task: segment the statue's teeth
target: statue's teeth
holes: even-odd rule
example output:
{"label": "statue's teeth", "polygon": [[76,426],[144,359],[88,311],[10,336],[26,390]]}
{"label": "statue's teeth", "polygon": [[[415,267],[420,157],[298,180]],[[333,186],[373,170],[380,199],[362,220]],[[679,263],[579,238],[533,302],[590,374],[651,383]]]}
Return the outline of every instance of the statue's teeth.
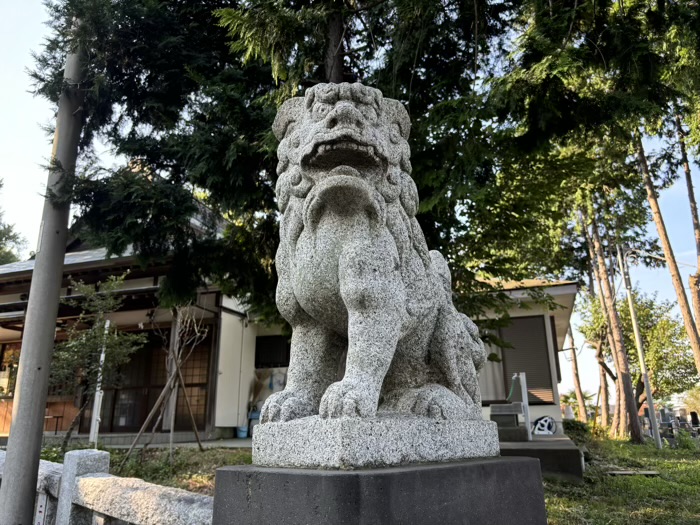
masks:
{"label": "statue's teeth", "polygon": [[320,145],[317,149],[317,154],[323,154],[333,150],[343,149],[348,150],[353,150],[370,154],[376,155],[376,149],[372,146],[367,145],[363,145],[348,141],[338,142]]}

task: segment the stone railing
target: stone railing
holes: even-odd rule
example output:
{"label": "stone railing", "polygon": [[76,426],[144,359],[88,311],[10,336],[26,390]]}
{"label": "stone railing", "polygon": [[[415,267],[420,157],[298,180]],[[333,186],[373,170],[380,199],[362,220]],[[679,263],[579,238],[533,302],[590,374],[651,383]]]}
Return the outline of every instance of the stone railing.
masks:
{"label": "stone railing", "polygon": [[[69,451],[65,456],[63,465],[41,460],[39,471],[34,524],[43,525],[120,525],[124,524],[143,525],[210,525],[212,520],[213,498],[177,489],[164,487],[133,478],[123,478],[109,475],[109,452],[94,450]],[[0,480],[5,460],[5,452],[0,451]]]}

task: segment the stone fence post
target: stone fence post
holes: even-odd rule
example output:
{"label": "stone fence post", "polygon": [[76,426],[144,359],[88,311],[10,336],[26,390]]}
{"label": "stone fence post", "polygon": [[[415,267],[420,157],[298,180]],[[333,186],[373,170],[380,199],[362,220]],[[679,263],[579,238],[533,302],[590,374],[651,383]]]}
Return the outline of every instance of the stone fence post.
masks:
{"label": "stone fence post", "polygon": [[75,450],[67,453],[64,458],[63,469],[59,493],[55,525],[92,525],[92,511],[78,507],[73,505],[72,500],[77,478],[86,474],[101,473],[109,473],[110,454],[106,451],[88,450]]}

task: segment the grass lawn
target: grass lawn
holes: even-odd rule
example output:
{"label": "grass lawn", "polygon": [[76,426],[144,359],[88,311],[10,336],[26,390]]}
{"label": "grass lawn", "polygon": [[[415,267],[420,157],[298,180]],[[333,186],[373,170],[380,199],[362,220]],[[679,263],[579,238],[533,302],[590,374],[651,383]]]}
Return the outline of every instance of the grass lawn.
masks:
{"label": "grass lawn", "polygon": [[[603,525],[634,524],[683,525],[700,524],[700,451],[665,448],[659,452],[651,443],[643,446],[633,445],[625,442],[605,440],[593,440],[587,444],[592,456],[587,466],[584,485],[577,485],[561,482],[545,481],[545,492],[549,523],[553,525]],[[660,472],[658,477],[631,476],[613,478],[604,473],[609,470],[654,470]]]}
{"label": "grass lawn", "polygon": [[[624,524],[693,525],[700,524],[700,450],[674,450],[667,448],[659,452],[651,445],[637,446],[623,442],[601,439],[588,442],[591,457],[583,484],[579,485],[554,481],[545,481],[546,502],[550,525],[613,525]],[[113,473],[123,476],[140,478],[157,483],[213,496],[214,471],[219,466],[247,464],[251,461],[250,449],[210,449],[202,453],[196,449],[182,448],[176,450],[172,467],[168,462],[168,450],[156,449],[148,450],[143,459],[137,451],[121,473],[113,470],[121,462],[124,450],[111,450]],[[613,470],[655,470],[661,474],[656,477],[633,476],[625,477],[611,477],[604,473]],[[47,451],[45,459],[57,460],[54,453]]]}

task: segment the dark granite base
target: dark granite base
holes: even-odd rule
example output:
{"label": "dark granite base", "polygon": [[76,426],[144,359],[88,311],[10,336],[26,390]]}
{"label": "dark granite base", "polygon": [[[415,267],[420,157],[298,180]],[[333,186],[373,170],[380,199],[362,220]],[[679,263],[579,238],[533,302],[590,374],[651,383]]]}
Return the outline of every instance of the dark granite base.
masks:
{"label": "dark granite base", "polygon": [[539,460],[517,457],[502,458],[498,457],[442,464],[429,464],[353,471],[289,469],[250,466],[221,468],[217,470],[213,525],[410,525],[414,524],[447,525],[543,525],[547,524]]}
{"label": "dark granite base", "polygon": [[499,442],[528,442],[528,432],[526,427],[522,426],[518,427],[497,427]]}
{"label": "dark granite base", "polygon": [[542,473],[545,478],[555,478],[577,483],[583,483],[584,464],[583,455],[580,449],[566,436],[535,436],[532,442],[500,442],[501,456],[531,457],[539,459]]}

